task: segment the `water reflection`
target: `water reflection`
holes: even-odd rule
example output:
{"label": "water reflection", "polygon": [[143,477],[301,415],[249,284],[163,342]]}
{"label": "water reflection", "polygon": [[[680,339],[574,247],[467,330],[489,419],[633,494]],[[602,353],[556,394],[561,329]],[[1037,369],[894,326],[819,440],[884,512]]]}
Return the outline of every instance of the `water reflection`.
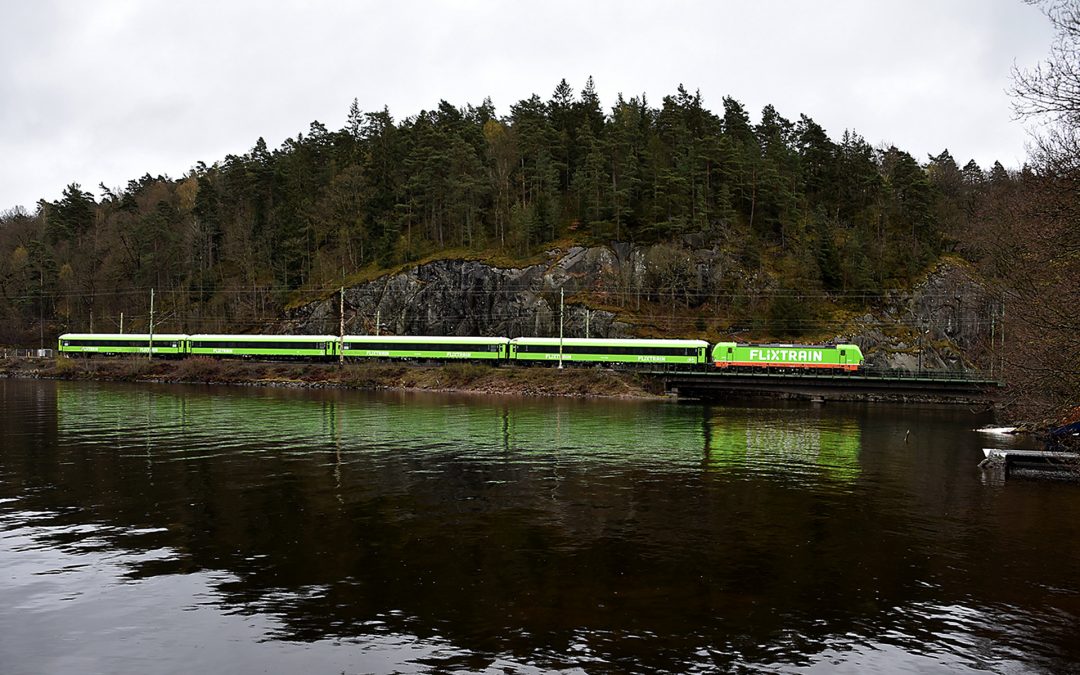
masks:
{"label": "water reflection", "polygon": [[253,443],[260,450],[279,448],[299,450],[331,447],[344,450],[369,450],[412,448],[464,450],[470,454],[571,452],[595,461],[678,461],[687,451],[699,459],[705,430],[696,413],[676,406],[624,403],[615,404],[567,402],[557,405],[517,400],[510,403],[474,397],[463,399],[404,394],[374,396],[345,392],[322,392],[317,398],[310,392],[259,390],[240,396],[235,392],[132,388],[60,383],[56,389],[59,430],[65,440],[109,447],[156,447],[168,452],[192,453],[203,449],[226,454]]}
{"label": "water reflection", "polygon": [[[509,669],[514,672],[585,669],[681,672],[739,668],[894,670],[1051,669],[1079,657],[1069,635],[1076,616],[1077,498],[1070,486],[982,485],[973,469],[980,442],[970,415],[950,410],[778,405],[734,407],[607,402],[504,400],[331,392],[0,382],[6,416],[0,465],[0,556],[10,608],[0,614],[0,656],[41,673],[37,634],[49,622],[98,642],[66,654],[124,671],[184,640],[245,645],[192,656],[208,670],[280,670],[304,652],[328,669],[356,671]],[[148,650],[111,663],[103,654],[130,639],[134,625]]]}
{"label": "water reflection", "polygon": [[740,468],[756,474],[769,474],[790,479],[825,478],[842,483],[854,483],[859,477],[859,454],[861,446],[861,431],[856,417],[814,414],[814,410],[797,409],[733,410],[719,407],[712,410],[706,425],[707,438],[706,455],[709,466],[718,469]]}

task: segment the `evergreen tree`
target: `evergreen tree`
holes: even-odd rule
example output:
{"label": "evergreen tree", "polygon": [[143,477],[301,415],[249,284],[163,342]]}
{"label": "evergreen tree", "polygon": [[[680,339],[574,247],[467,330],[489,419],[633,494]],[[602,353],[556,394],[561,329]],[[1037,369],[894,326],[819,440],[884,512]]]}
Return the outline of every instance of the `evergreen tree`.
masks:
{"label": "evergreen tree", "polygon": [[986,175],[973,158],[962,168],[962,178],[964,183],[970,187],[977,187],[983,184],[986,179]]}
{"label": "evergreen tree", "polygon": [[634,237],[639,221],[636,217],[635,210],[641,178],[640,174],[641,154],[645,144],[643,129],[647,127],[646,106],[637,98],[626,100],[619,94],[612,112],[611,123],[606,137],[607,152],[610,164],[611,188],[610,193],[611,199],[610,208],[615,228],[615,238],[619,240],[626,236]]}
{"label": "evergreen tree", "polygon": [[799,223],[796,214],[798,196],[795,186],[798,180],[798,167],[799,159],[792,147],[795,127],[791,122],[779,115],[773,106],[767,105],[762,112],[762,121],[754,130],[762,153],[758,178],[759,194],[755,223],[756,229],[768,239],[777,240],[786,248],[790,232]]}
{"label": "evergreen tree", "polygon": [[534,218],[518,221],[530,223],[530,229],[516,233],[525,248],[544,238],[553,238],[561,215],[558,206],[559,173],[553,150],[558,144],[558,137],[549,120],[547,106],[535,95],[511,107],[511,119],[515,133],[520,160],[519,180],[521,193],[521,206],[528,206]]}
{"label": "evergreen tree", "polygon": [[576,165],[576,128],[574,116],[574,98],[573,91],[564,78],[556,88],[548,105],[548,114],[556,141],[552,148],[553,162],[559,174],[559,190],[564,193],[569,189],[571,169]]}
{"label": "evergreen tree", "polygon": [[805,115],[801,115],[795,131],[797,140],[804,191],[812,208],[820,205],[831,206],[836,203],[835,185],[836,178],[835,162],[836,148],[822,127]]}
{"label": "evergreen tree", "polygon": [[1003,185],[1007,184],[1011,181],[1011,177],[999,161],[995,161],[989,173],[988,179],[991,184],[996,185]]}
{"label": "evergreen tree", "polygon": [[596,92],[593,78],[589,76],[577,102],[575,108],[580,125],[583,124],[588,126],[594,138],[600,138],[604,129],[605,119],[599,97]]}
{"label": "evergreen tree", "polygon": [[893,243],[902,238],[907,240],[908,252],[903,256],[898,248],[890,251],[896,268],[903,270],[904,274],[912,274],[926,262],[932,254],[936,253],[938,245],[935,219],[932,207],[934,200],[930,183],[926,173],[911,155],[891,146],[883,155],[882,161],[890,191],[890,202],[887,208],[889,230],[893,233]]}
{"label": "evergreen tree", "polygon": [[837,290],[844,287],[844,277],[840,255],[834,240],[833,229],[829,227],[824,217],[819,217],[815,220],[816,260],[821,280],[827,290]]}
{"label": "evergreen tree", "polygon": [[950,249],[955,249],[966,228],[964,205],[966,188],[963,174],[947,149],[935,156],[930,154],[926,172],[932,189],[936,192],[933,209],[933,216],[937,227],[941,230],[943,238]]}
{"label": "evergreen tree", "polygon": [[40,202],[48,224],[47,236],[52,243],[64,239],[78,238],[91,227],[94,221],[96,204],[91,193],[83,190],[79,184],[73,183],[65,187],[60,200],[53,202]]}
{"label": "evergreen tree", "polygon": [[732,97],[724,97],[723,102],[724,112],[722,126],[725,142],[721,147],[721,165],[727,169],[727,177],[738,204],[738,208],[752,229],[755,225],[755,217],[759,199],[760,151],[757,141],[749,122],[749,117],[742,105]]}

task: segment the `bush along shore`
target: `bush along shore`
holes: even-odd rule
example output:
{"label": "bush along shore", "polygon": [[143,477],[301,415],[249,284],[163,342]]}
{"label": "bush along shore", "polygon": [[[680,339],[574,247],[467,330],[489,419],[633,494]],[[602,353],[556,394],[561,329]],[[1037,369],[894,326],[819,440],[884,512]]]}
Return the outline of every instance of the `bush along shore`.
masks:
{"label": "bush along shore", "polygon": [[102,359],[78,360],[61,357],[54,360],[0,359],[0,377],[10,378],[239,385],[377,390],[385,389],[508,395],[581,397],[660,398],[665,393],[648,379],[631,372],[597,368],[498,367],[464,363],[429,365],[378,362],[354,364],[230,361],[196,358],[177,360],[153,359]]}

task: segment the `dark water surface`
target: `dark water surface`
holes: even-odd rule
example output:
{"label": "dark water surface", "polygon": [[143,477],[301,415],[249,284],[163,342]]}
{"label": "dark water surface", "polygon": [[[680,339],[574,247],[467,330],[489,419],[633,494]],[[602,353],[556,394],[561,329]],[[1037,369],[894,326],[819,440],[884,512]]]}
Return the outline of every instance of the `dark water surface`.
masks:
{"label": "dark water surface", "polygon": [[0,381],[0,672],[7,673],[702,672],[767,670],[789,672],[1062,672],[1080,664],[1080,486],[1071,483],[982,477],[979,447],[1010,443],[972,431],[990,420],[960,409],[764,404],[734,406],[596,401],[518,400],[229,388]]}

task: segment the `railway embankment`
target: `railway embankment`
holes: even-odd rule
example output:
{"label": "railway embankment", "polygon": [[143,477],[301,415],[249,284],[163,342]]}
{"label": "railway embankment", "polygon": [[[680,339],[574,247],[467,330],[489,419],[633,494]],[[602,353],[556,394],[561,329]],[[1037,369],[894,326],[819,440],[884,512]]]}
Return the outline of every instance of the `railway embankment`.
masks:
{"label": "railway embankment", "polygon": [[473,364],[422,365],[387,363],[348,364],[229,361],[194,358],[180,360],[116,359],[8,359],[0,361],[0,377],[15,378],[129,382],[359,389],[364,390],[401,390],[527,396],[661,398],[664,394],[657,383],[634,373],[597,368],[573,369],[502,367]]}

